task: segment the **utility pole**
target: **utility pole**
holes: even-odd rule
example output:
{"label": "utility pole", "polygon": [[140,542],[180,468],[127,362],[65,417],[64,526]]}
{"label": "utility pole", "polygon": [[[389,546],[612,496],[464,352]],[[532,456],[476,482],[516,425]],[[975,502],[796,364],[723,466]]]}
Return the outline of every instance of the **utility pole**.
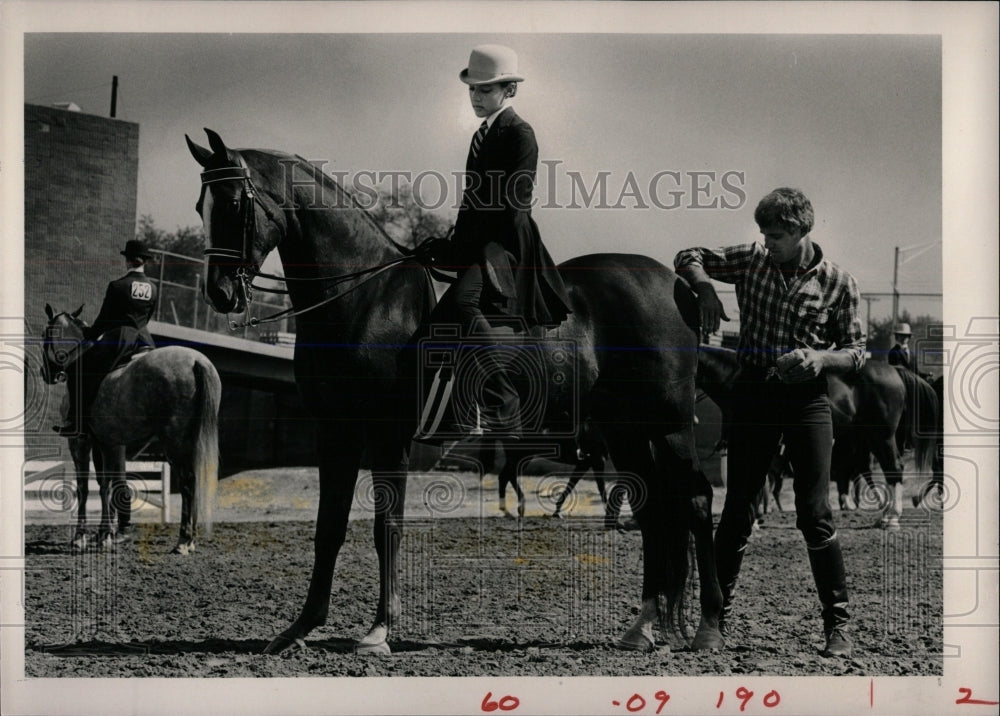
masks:
{"label": "utility pole", "polygon": [[894,269],[892,291],[893,296],[892,315],[892,321],[894,325],[898,322],[898,307],[899,303],[898,282],[898,274],[900,247],[896,245],[894,255]]}
{"label": "utility pole", "polygon": [[110,111],[110,118],[116,118],[118,86],[118,75],[113,75]]}
{"label": "utility pole", "polygon": [[862,295],[863,300],[865,300],[867,305],[866,328],[866,337],[870,338],[871,332],[871,303],[880,299],[877,297],[866,295]]}

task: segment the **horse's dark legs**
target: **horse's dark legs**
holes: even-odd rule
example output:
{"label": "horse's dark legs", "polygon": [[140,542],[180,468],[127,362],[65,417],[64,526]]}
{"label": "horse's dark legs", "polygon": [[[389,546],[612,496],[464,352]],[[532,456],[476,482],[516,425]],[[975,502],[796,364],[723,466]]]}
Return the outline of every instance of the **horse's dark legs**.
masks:
{"label": "horse's dark legs", "polygon": [[132,495],[128,483],[126,473],[126,449],[124,445],[114,447],[114,470],[112,474],[112,504],[117,521],[117,534],[124,535],[131,523]]}
{"label": "horse's dark legs", "polygon": [[506,504],[506,489],[509,484],[514,490],[517,500],[517,506],[518,517],[523,518],[525,510],[525,497],[519,483],[517,470],[519,462],[516,458],[516,454],[509,451],[501,445],[503,453],[503,464],[498,474],[498,493],[499,509],[506,516],[510,517]]}
{"label": "horse's dark legs", "polygon": [[[177,469],[174,478],[179,480],[181,499],[181,521],[178,541],[171,553],[186,555],[195,551],[196,516],[196,508],[194,490],[194,474],[189,470]],[[180,461],[174,461],[180,466]]]}
{"label": "horse's dark legs", "polygon": [[712,486],[698,465],[693,426],[654,441],[654,454],[662,482],[679,486],[668,492],[669,506],[673,518],[669,533],[669,562],[668,615],[671,631],[680,636],[684,635],[683,613],[683,595],[687,573],[689,531],[694,535],[699,577],[701,619],[690,648],[697,650],[723,648],[724,642],[718,626],[722,610],[722,593],[716,572],[712,523]]}
{"label": "horse's dark legs", "polygon": [[83,435],[69,439],[69,447],[74,465],[75,473],[77,508],[77,529],[70,546],[75,550],[81,551],[85,549],[88,541],[87,532],[87,504],[89,496],[89,488],[91,449],[89,439]]}
{"label": "horse's dark legs", "polygon": [[652,650],[655,645],[654,628],[657,624],[661,607],[660,602],[666,598],[666,572],[662,563],[666,550],[664,497],[657,480],[653,477],[654,469],[651,447],[647,438],[634,432],[606,429],[604,432],[612,459],[620,472],[619,482],[633,482],[630,497],[632,509],[638,520],[642,535],[643,583],[639,617],[627,630],[618,643],[619,648],[642,651]]}
{"label": "horse's dark legs", "polygon": [[885,529],[896,530],[900,528],[899,520],[902,514],[903,500],[903,467],[894,436],[890,435],[880,440],[874,440],[872,444],[872,450],[883,472],[888,490],[887,500],[879,525]]}
{"label": "horse's dark legs", "polygon": [[350,424],[345,421],[323,421],[317,425],[317,443],[319,458],[320,495],[314,544],[314,563],[308,592],[305,603],[298,618],[266,647],[265,652],[271,654],[280,652],[304,638],[312,629],[325,623],[328,615],[333,574],[337,556],[345,539],[362,450],[362,437],[358,428],[350,429]]}
{"label": "horse's dark legs", "polygon": [[[572,494],[576,486],[583,476],[587,469],[587,465],[586,461],[577,461],[575,465],[574,470],[565,486],[558,496],[553,514],[554,517],[563,517],[561,511],[566,499]],[[606,502],[603,481],[601,479],[600,486],[602,501]]]}
{"label": "horse's dark legs", "polygon": [[374,622],[365,637],[359,641],[356,648],[359,653],[389,653],[387,638],[394,623],[402,613],[398,585],[398,552],[403,533],[403,525],[407,476],[407,463],[402,438],[394,443],[385,439],[369,445],[369,454],[374,455],[372,476],[376,509],[373,532],[374,543],[379,562],[380,594]]}

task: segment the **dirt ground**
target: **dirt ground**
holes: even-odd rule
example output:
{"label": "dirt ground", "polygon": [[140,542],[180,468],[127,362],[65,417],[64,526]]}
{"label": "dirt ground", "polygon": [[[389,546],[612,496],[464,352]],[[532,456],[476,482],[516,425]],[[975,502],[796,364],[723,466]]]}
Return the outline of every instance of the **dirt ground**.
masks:
{"label": "dirt ground", "polygon": [[[358,505],[337,565],[328,623],[310,634],[305,647],[275,657],[260,654],[268,641],[294,619],[305,597],[311,567],[315,487],[308,470],[277,477],[273,473],[226,479],[220,486],[215,534],[187,558],[170,554],[178,527],[141,517],[133,540],[113,551],[72,555],[67,546],[73,532],[68,520],[29,520],[25,528],[26,676],[137,677],[705,675],[939,675],[942,670],[942,519],[939,511],[907,509],[900,533],[872,529],[875,511],[835,512],[848,570],[855,656],[831,661],[818,656],[822,643],[819,609],[803,543],[791,512],[770,513],[752,539],[741,577],[733,634],[721,652],[671,651],[664,645],[649,655],[620,651],[613,646],[638,613],[641,579],[641,539],[638,532],[604,531],[594,483],[586,480],[567,520],[544,517],[545,480],[526,481],[530,505],[524,520],[499,517],[494,482],[448,477],[435,488],[411,477],[406,534],[401,549],[402,620],[390,639],[392,657],[357,656],[350,649],[373,619],[377,589],[377,563],[371,536],[373,524],[363,503]],[[451,519],[428,516],[451,508]],[[694,592],[687,611],[694,619]]]}

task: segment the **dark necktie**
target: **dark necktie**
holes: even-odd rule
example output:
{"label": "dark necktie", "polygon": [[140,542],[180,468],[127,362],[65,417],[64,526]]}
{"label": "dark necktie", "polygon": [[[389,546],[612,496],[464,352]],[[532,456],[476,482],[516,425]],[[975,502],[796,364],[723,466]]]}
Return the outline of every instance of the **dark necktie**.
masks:
{"label": "dark necktie", "polygon": [[473,159],[477,159],[483,141],[487,132],[488,126],[487,121],[484,120],[473,137],[471,147],[471,152]]}

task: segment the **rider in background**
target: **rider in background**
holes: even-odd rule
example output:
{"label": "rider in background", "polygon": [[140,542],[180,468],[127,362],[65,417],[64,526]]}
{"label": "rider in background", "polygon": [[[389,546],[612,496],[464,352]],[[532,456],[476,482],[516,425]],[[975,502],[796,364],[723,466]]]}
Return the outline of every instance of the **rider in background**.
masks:
{"label": "rider in background", "polygon": [[501,344],[511,335],[511,320],[522,320],[528,329],[558,326],[570,311],[566,289],[531,216],[533,187],[537,165],[538,149],[532,127],[517,115],[510,104],[524,78],[518,73],[516,52],[501,45],[481,45],[472,50],[467,68],[461,71],[459,79],[467,85],[474,114],[484,120],[471,141],[466,167],[466,184],[452,240],[436,240],[425,246],[424,257],[440,267],[455,269],[459,275],[431,316],[430,323],[459,323],[465,335],[497,339],[497,346],[487,339],[476,352],[483,401],[480,416],[482,431],[498,436],[519,437],[521,432],[519,396],[511,380],[507,364],[510,351]]}
{"label": "rider in background", "polygon": [[908,323],[900,323],[895,328],[894,332],[896,344],[888,351],[888,364],[895,366],[901,366],[909,369],[918,374],[916,358],[911,349],[909,344],[912,333]]}
{"label": "rider in background", "polygon": [[86,418],[90,406],[104,377],[115,367],[136,353],[156,347],[146,325],[155,311],[158,289],[145,275],[144,264],[153,256],[140,240],[129,240],[121,253],[125,258],[127,274],[109,284],[99,314],[93,325],[84,329],[84,339],[94,342],[72,366],[67,367],[69,404],[66,423],[53,429],[62,435],[75,435],[84,431]]}
{"label": "rider in background", "polygon": [[694,248],[679,252],[674,266],[697,293],[702,327],[714,333],[727,317],[710,279],[735,284],[741,322],[738,355],[742,370],[733,390],[733,411],[729,437],[727,494],[715,541],[718,578],[723,591],[723,611],[719,626],[725,636],[731,613],[736,582],[753,523],[753,500],[761,489],[781,435],[794,470],[793,484],[798,528],[805,538],[811,567],[822,608],[826,656],[848,656],[852,645],[844,630],[849,618],[844,562],[828,499],[833,435],[831,408],[827,393],[826,373],[847,373],[860,370],[865,360],[865,342],[859,315],[860,296],[854,277],[828,259],[810,236],[815,216],[810,202],[798,189],[778,188],[763,198],[755,210],[755,219],[764,241],[716,249]]}

